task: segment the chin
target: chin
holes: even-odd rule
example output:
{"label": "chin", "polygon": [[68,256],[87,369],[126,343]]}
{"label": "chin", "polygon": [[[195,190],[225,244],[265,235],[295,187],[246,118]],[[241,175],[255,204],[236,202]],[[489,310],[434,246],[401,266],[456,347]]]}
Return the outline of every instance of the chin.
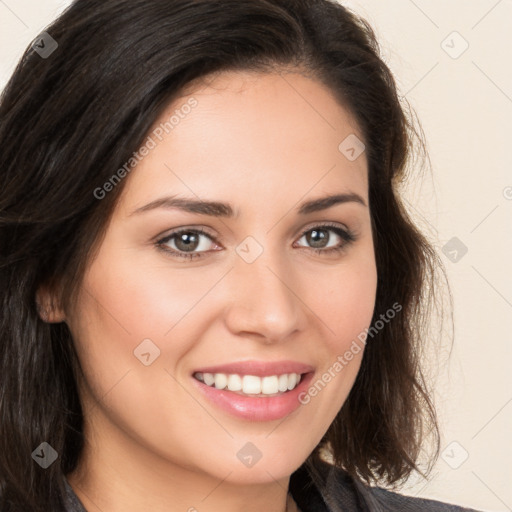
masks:
{"label": "chin", "polygon": [[246,465],[237,459],[236,463],[226,467],[226,471],[223,475],[219,475],[220,478],[225,478],[229,471],[232,471],[225,480],[236,484],[266,484],[287,478],[299,467],[306,461],[307,454],[300,455],[292,452],[285,458],[286,450],[276,450],[275,452],[266,456],[262,453],[260,460],[254,460]]}

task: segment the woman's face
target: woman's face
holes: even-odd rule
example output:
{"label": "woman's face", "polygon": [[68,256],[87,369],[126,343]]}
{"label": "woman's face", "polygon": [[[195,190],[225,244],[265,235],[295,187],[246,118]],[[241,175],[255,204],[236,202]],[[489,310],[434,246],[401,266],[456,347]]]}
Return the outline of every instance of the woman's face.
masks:
{"label": "woman's face", "polygon": [[[87,385],[81,390],[86,419],[86,435],[95,442],[97,458],[106,458],[122,472],[134,467],[164,472],[172,466],[236,482],[264,482],[289,476],[318,444],[344,402],[354,382],[363,355],[362,342],[353,343],[372,320],[377,280],[368,197],[367,160],[354,141],[363,138],[355,122],[323,85],[301,75],[229,72],[217,75],[208,83],[197,84],[169,106],[153,128],[146,155],[130,173],[98,252],[85,274],[77,309],[65,318],[72,332]],[[347,195],[345,201],[304,204],[333,195]],[[286,392],[278,390],[294,386],[292,373],[302,374],[298,387]],[[206,203],[186,209],[187,201]],[[166,132],[161,126],[173,116]],[[256,396],[261,387],[269,396]],[[233,390],[220,391],[228,383]]]}

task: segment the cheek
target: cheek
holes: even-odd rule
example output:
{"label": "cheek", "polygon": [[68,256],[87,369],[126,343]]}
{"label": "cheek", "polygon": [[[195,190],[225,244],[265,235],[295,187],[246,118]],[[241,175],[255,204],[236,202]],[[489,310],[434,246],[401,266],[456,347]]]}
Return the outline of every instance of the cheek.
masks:
{"label": "cheek", "polygon": [[79,316],[85,319],[88,329],[96,331],[95,338],[100,336],[109,342],[133,349],[145,338],[167,342],[172,336],[175,328],[191,314],[197,322],[197,315],[193,315],[194,310],[199,306],[202,298],[214,285],[221,275],[222,271],[207,274],[198,268],[193,271],[173,268],[171,273],[164,263],[145,262],[135,258],[126,258],[113,263],[106,253],[102,259],[95,262],[85,277],[83,299],[78,312]]}
{"label": "cheek", "polygon": [[317,414],[330,424],[347,398],[359,371],[365,347],[365,334],[370,325],[374,310],[377,284],[377,274],[374,260],[368,259],[350,260],[336,271],[324,276],[317,276],[317,290],[323,289],[323,293],[310,294],[308,303],[322,321],[317,324],[323,326],[322,345],[317,349],[321,356],[321,364],[305,395],[300,398],[304,405],[315,404]]}
{"label": "cheek", "polygon": [[354,339],[361,339],[361,334],[369,327],[374,311],[377,287],[377,274],[375,262],[372,258],[354,258],[349,260],[335,272],[328,272],[317,278],[316,284],[318,292],[314,294],[315,300],[315,310],[325,326],[325,346],[331,355],[344,352]]}
{"label": "cheek", "polygon": [[[140,443],[150,445],[149,439],[161,440],[178,439],[191,428],[181,411],[194,405],[187,394],[180,402],[180,387],[172,376],[174,366],[193,345],[189,340],[196,340],[195,336],[185,336],[182,329],[187,329],[187,314],[212,285],[197,279],[176,279],[173,283],[161,278],[166,275],[161,268],[137,266],[134,261],[117,261],[114,265],[104,252],[101,259],[95,261],[84,278],[79,304],[70,327],[86,382],[83,398],[91,411],[99,412],[100,407],[114,423],[137,435]],[[152,446],[154,452],[164,447]],[[145,269],[138,272],[134,268]]]}
{"label": "cheek", "polygon": [[342,279],[340,285],[321,298],[321,310],[325,312],[325,322],[330,326],[331,335],[328,339],[333,348],[342,349],[348,341],[358,337],[370,324],[374,309],[376,294],[376,279],[369,278],[358,279],[351,275],[346,278]]}
{"label": "cheek", "polygon": [[[147,397],[137,395],[138,391],[149,388],[158,389],[168,386],[170,377],[166,370],[175,373],[176,366],[193,347],[211,321],[213,310],[211,302],[203,299],[225,273],[225,269],[218,269],[208,274],[198,267],[193,271],[169,269],[165,262],[145,261],[140,257],[131,259],[129,253],[122,258],[109,257],[115,252],[104,250],[93,263],[84,277],[81,296],[78,307],[69,326],[76,344],[78,355],[89,385],[97,397],[101,397],[115,386],[117,394],[134,379],[139,383],[133,387],[132,403],[148,404]],[[124,377],[129,373],[121,387],[117,385]],[[117,249],[116,254],[123,253]]]}

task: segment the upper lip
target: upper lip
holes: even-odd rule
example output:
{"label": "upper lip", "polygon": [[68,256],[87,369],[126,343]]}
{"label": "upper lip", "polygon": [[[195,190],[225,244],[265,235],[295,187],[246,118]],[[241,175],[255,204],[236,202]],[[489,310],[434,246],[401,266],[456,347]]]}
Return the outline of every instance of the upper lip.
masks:
{"label": "upper lip", "polygon": [[235,362],[214,366],[198,368],[192,373],[220,373],[231,374],[250,375],[262,377],[275,375],[279,375],[293,373],[302,374],[314,371],[314,368],[310,365],[294,361],[287,360],[271,362],[259,361],[243,361]]}

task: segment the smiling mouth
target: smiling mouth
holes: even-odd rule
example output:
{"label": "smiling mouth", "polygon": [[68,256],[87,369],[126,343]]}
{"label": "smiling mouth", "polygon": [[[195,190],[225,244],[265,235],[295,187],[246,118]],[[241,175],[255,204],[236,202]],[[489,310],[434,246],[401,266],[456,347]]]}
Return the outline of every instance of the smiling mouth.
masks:
{"label": "smiling mouth", "polygon": [[196,372],[192,376],[197,380],[208,386],[220,390],[229,391],[240,395],[254,397],[272,397],[282,395],[296,388],[305,374],[293,373],[287,373],[272,375],[261,377],[253,375],[228,374],[224,373],[208,373]]}

